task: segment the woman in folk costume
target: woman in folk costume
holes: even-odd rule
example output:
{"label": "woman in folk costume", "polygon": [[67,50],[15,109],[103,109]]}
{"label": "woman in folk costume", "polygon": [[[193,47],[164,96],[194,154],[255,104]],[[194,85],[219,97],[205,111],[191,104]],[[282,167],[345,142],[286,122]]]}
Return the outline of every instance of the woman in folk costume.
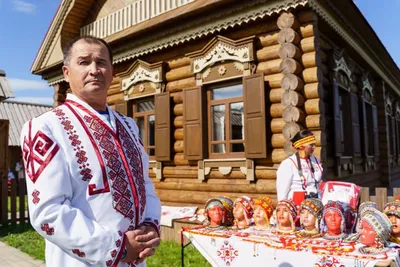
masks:
{"label": "woman in folk costume", "polygon": [[278,201],[285,199],[290,199],[294,200],[296,205],[299,205],[306,195],[313,197],[317,197],[317,191],[319,183],[321,180],[323,169],[318,159],[312,155],[314,151],[316,143],[316,137],[308,130],[301,130],[292,139],[293,146],[296,150],[296,153],[284,160],[280,165],[277,172],[277,193]]}
{"label": "woman in folk costume", "polygon": [[270,219],[273,213],[274,207],[274,206],[270,197],[266,196],[267,197],[261,197],[254,199],[253,210],[254,211],[253,218],[255,226],[255,229],[259,230],[263,230],[271,228],[270,227]]}
{"label": "woman in folk costume", "polygon": [[86,267],[93,266],[114,267],[145,266],[144,258],[154,254],[154,249],[159,243],[159,224],[161,212],[161,205],[148,174],[149,165],[148,156],[140,140],[138,127],[133,119],[117,113],[106,104],[108,89],[113,79],[113,70],[111,49],[104,40],[92,37],[80,36],[70,42],[65,48],[63,72],[73,94],[68,94],[64,104],[27,122],[21,133],[21,145],[25,167],[30,219],[35,230],[46,239],[46,266],[63,267]]}
{"label": "woman in folk costume", "polygon": [[385,205],[383,213],[387,215],[393,226],[393,228],[390,236],[389,241],[393,243],[400,244],[400,197],[397,197],[395,201],[389,202]]}
{"label": "woman in folk costume", "polygon": [[242,196],[242,197],[237,198],[234,203],[233,210],[234,221],[234,225],[233,227],[237,229],[243,229],[247,228],[251,225],[251,221],[253,214],[253,201],[250,197],[246,196]]}
{"label": "woman in folk costume", "polygon": [[275,213],[277,225],[275,230],[276,234],[294,234],[294,233],[296,229],[295,225],[295,221],[297,214],[297,210],[295,205],[292,200],[288,199],[289,200],[282,200],[277,203],[276,207],[276,211]]}
{"label": "woman in folk costume", "polygon": [[358,242],[365,246],[359,248],[359,252],[366,254],[379,254],[385,251],[384,247],[388,246],[388,240],[391,234],[392,230],[392,224],[387,216],[383,213],[378,210],[374,210],[364,215],[361,219],[361,228],[359,237]]}
{"label": "woman in folk costume", "polygon": [[302,229],[295,234],[299,237],[314,238],[322,236],[319,230],[319,224],[322,217],[323,204],[319,199],[315,198],[309,198],[304,200],[303,200],[300,206],[300,224]]}
{"label": "woman in folk costume", "polygon": [[323,217],[322,222],[321,231],[325,233],[323,237],[324,239],[333,240],[338,240],[346,238],[347,234],[345,233],[346,227],[346,223],[344,214],[344,210],[342,204],[338,201],[328,201],[328,203],[324,206],[323,211]]}

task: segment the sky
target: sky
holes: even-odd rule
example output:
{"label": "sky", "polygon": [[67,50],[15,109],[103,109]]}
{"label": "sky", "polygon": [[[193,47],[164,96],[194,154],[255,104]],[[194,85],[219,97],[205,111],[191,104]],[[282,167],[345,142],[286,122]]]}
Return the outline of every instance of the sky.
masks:
{"label": "sky", "polygon": [[[4,70],[8,79],[16,101],[28,102],[46,104],[52,104],[53,100],[53,88],[48,86],[46,81],[42,80],[40,76],[34,75],[30,73],[30,69],[43,39],[60,2],[60,0],[0,0],[0,69]],[[396,63],[400,66],[400,51],[399,47],[400,39],[400,28],[397,22],[398,12],[400,9],[400,0],[355,0],[356,4],[367,19],[393,58]]]}

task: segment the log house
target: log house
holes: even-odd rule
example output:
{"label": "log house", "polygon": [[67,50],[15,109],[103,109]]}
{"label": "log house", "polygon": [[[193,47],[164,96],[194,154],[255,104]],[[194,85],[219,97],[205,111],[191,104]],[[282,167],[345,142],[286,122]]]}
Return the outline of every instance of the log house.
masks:
{"label": "log house", "polygon": [[280,162],[293,153],[291,139],[298,130],[308,127],[318,139],[315,154],[323,164],[325,179],[348,181],[371,188],[395,186],[400,180],[400,73],[395,63],[352,1],[304,0],[272,1],[192,0],[101,0],[97,1],[63,0],[46,35],[31,69],[32,73],[42,76],[54,89],[54,106],[62,104],[69,89],[62,75],[62,49],[70,38],[79,35],[91,35],[105,39],[113,48],[115,76],[108,93],[107,103],[120,113],[133,117],[137,121],[143,142],[151,161],[149,174],[164,205],[203,205],[208,198],[223,195],[234,198],[241,195],[258,196],[268,195],[276,200],[276,172]]}

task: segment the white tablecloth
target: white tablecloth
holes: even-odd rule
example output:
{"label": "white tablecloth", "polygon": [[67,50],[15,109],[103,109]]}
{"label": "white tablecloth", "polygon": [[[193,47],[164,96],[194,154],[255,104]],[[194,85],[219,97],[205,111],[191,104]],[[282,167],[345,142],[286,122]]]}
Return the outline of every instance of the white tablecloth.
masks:
{"label": "white tablecloth", "polygon": [[201,229],[186,229],[183,233],[193,244],[212,266],[249,267],[265,266],[266,267],[317,267],[372,267],[379,262],[390,260],[394,262],[392,266],[399,266],[400,260],[396,249],[389,249],[384,253],[373,255],[360,254],[359,249],[362,245],[354,243],[346,243],[338,241],[329,241],[321,238],[313,239],[298,238],[294,236],[278,236],[271,232],[264,232],[250,229],[242,231],[234,231],[230,230],[218,231],[203,228]]}

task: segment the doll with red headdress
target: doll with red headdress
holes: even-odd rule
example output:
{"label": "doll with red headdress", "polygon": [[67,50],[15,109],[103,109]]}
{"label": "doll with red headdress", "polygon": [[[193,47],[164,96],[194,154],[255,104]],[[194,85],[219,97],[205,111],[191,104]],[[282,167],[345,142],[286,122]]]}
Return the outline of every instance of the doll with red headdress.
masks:
{"label": "doll with red headdress", "polygon": [[294,234],[296,230],[295,224],[295,220],[297,216],[297,210],[295,205],[293,201],[289,199],[285,200],[280,200],[276,206],[275,216],[276,218],[276,227],[273,233],[278,234]]}
{"label": "doll with red headdress", "polygon": [[246,196],[243,196],[238,198],[234,201],[233,208],[234,223],[233,228],[236,229],[244,229],[248,228],[251,224],[251,220],[253,215],[253,201],[250,197]]}
{"label": "doll with red headdress", "polygon": [[300,207],[300,221],[301,229],[295,235],[299,237],[310,238],[314,238],[321,237],[322,235],[319,230],[319,226],[322,216],[323,204],[319,199],[315,198],[309,198],[302,201]]}
{"label": "doll with red headdress", "polygon": [[342,205],[339,201],[328,201],[328,203],[324,206],[323,210],[322,225],[321,230],[326,233],[323,236],[324,239],[333,240],[340,240],[344,239],[348,236],[345,231],[346,229],[346,225],[344,209]]}
{"label": "doll with red headdress", "polygon": [[254,199],[253,210],[253,220],[255,225],[255,229],[260,230],[265,230],[270,228],[270,219],[273,213],[274,207],[271,198],[266,196],[267,197],[262,197]]}

